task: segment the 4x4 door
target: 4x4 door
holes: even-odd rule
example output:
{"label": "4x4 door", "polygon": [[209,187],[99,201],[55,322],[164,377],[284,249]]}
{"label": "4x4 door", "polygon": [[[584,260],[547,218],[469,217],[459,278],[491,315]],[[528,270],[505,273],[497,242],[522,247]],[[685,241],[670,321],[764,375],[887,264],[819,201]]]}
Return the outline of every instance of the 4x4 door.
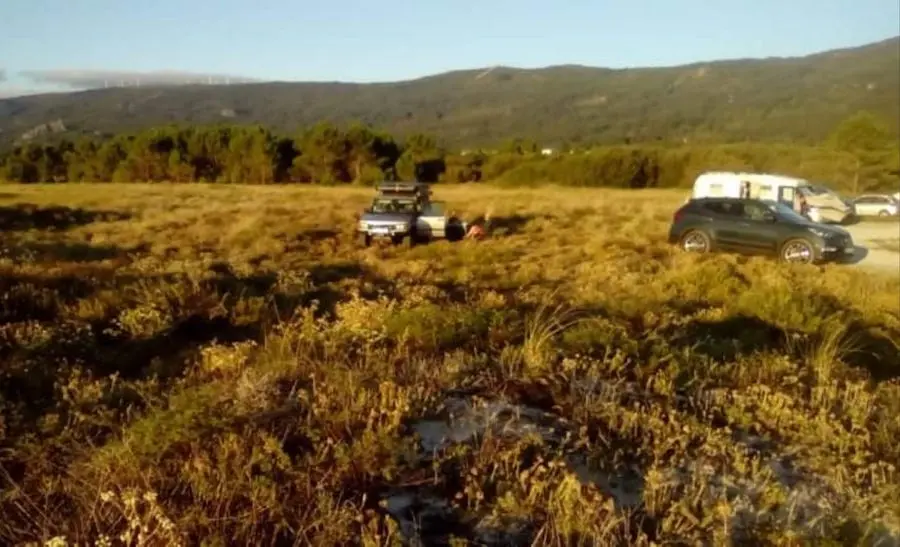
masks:
{"label": "4x4 door", "polygon": [[445,206],[443,202],[428,202],[423,205],[416,222],[416,231],[418,236],[426,239],[441,238],[445,237],[446,225]]}

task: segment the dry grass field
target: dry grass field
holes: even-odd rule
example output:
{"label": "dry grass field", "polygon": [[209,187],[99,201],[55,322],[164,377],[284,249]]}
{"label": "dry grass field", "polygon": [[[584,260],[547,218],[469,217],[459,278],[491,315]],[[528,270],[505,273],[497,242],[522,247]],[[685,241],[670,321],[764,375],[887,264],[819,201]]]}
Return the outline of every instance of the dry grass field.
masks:
{"label": "dry grass field", "polygon": [[896,545],[900,539],[900,279],[848,266],[781,265],[764,258],[686,255],[664,243],[671,215],[685,193],[435,186],[435,197],[467,217],[493,210],[493,234],[484,242],[435,243],[414,247],[361,247],[353,235],[354,215],[371,197],[366,189],[179,185],[70,185],[0,188],[2,300],[0,304],[0,533],[1,543],[171,545],[393,545],[404,540],[422,544],[587,545],[807,545]]}

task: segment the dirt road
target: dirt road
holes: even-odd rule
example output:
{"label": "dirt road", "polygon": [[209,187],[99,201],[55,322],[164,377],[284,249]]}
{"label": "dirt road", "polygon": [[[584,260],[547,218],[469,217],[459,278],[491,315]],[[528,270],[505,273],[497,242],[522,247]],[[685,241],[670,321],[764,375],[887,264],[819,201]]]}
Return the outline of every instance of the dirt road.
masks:
{"label": "dirt road", "polygon": [[900,223],[892,222],[883,222],[863,221],[857,224],[845,227],[852,235],[856,248],[855,256],[851,262],[858,266],[894,273],[900,275]]}

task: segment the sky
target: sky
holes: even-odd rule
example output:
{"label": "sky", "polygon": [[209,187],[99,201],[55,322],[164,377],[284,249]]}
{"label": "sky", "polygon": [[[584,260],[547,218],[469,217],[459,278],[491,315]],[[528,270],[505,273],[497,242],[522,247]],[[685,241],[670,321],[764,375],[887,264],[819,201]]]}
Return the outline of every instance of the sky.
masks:
{"label": "sky", "polygon": [[569,64],[612,67],[667,66],[719,59],[804,55],[834,48],[851,47],[900,35],[900,0],[561,0],[555,2],[530,0],[396,0],[392,2],[341,0],[0,0],[0,97],[50,90],[97,87],[138,78],[137,73],[167,71],[165,76],[140,75],[141,81],[204,81],[243,78],[268,81],[397,81],[446,71],[500,65],[530,67]]}

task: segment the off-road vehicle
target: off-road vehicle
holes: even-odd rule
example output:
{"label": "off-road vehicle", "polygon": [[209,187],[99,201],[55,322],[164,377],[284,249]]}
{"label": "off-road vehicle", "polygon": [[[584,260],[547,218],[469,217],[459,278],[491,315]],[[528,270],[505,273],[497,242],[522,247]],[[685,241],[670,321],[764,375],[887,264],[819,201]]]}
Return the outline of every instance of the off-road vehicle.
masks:
{"label": "off-road vehicle", "polygon": [[378,185],[376,194],[370,207],[365,210],[358,221],[357,230],[366,246],[370,246],[374,239],[389,239],[395,244],[407,243],[413,245],[435,239],[445,238],[452,241],[462,239],[465,233],[465,227],[461,221],[455,217],[447,218],[443,202],[432,202],[429,184],[417,182],[386,182]]}

